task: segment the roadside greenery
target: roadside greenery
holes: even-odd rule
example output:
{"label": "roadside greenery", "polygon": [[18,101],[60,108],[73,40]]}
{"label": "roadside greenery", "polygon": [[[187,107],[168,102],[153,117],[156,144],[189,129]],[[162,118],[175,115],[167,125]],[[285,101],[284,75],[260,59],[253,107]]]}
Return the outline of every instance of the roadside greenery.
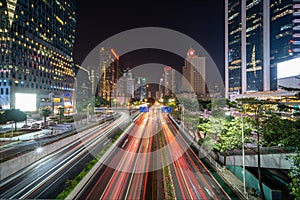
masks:
{"label": "roadside greenery", "polygon": [[253,127],[249,122],[252,120],[248,117],[244,117],[242,123],[242,119],[238,117],[234,118],[235,117],[227,117],[219,118],[215,117],[211,117],[201,123],[198,127],[200,131],[204,132],[205,137],[198,142],[204,147],[211,150],[212,148],[224,154],[224,165],[226,165],[226,159],[227,151],[230,150],[237,149],[242,147],[242,129],[244,129],[245,141],[249,142],[250,140],[249,136]]}
{"label": "roadside greenery", "polygon": [[[251,142],[257,145],[258,164],[260,161],[260,146],[271,147],[277,146],[287,148],[293,148],[300,149],[300,139],[299,135],[300,131],[300,120],[293,118],[285,118],[281,116],[281,111],[290,112],[295,112],[293,107],[291,106],[264,100],[259,100],[252,98],[245,98],[241,99],[238,99],[237,102],[231,102],[227,100],[226,104],[227,108],[236,108],[233,110],[240,111],[235,116],[231,116],[232,112],[228,112],[229,116],[224,115],[223,109],[218,108],[218,103],[212,104],[212,115],[207,119],[201,119],[198,128],[203,133],[204,137],[199,140],[198,143],[207,149],[214,149],[224,154],[224,165],[226,165],[226,152],[230,150],[241,149],[242,145],[241,137],[242,129],[244,129],[245,141],[247,143]],[[300,199],[299,189],[300,183],[300,155],[298,150],[295,156],[290,157],[293,164],[289,174],[292,180],[291,185],[290,183],[292,193],[296,198]],[[261,182],[260,175],[258,175],[260,184]],[[260,163],[257,170],[260,171]],[[243,122],[241,119],[243,114]],[[261,188],[263,198],[263,192]]]}
{"label": "roadside greenery", "polygon": [[[164,188],[165,198],[169,200],[177,199],[176,198],[176,196],[173,182],[172,177],[171,171],[167,161],[167,153],[165,148],[163,148],[161,157],[163,165],[163,178]],[[159,134],[160,138],[160,142],[161,146],[165,146],[165,145],[162,132],[161,130]]]}
{"label": "roadside greenery", "polygon": [[104,148],[95,158],[85,165],[84,169],[72,180],[69,180],[66,182],[64,190],[55,198],[57,199],[66,199],[67,197],[73,190],[78,184],[88,173],[101,158],[113,144],[118,138],[122,135],[123,131],[120,131]]}
{"label": "roadside greenery", "polygon": [[26,113],[23,112],[18,109],[11,109],[9,110],[5,110],[4,112],[0,113],[0,124],[4,124],[11,121],[15,124],[15,131],[17,131],[17,122],[25,121],[27,120],[27,116]]}
{"label": "roadside greenery", "polygon": [[295,198],[296,200],[300,200],[300,151],[298,150],[295,155],[291,156],[290,158],[292,161],[292,165],[289,172],[289,176],[290,176],[292,180],[290,184],[291,189],[291,193]]}

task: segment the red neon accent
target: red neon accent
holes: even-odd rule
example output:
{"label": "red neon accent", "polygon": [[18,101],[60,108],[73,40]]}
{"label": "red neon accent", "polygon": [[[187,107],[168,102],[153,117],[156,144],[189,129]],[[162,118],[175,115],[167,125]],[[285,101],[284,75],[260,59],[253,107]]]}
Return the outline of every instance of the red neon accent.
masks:
{"label": "red neon accent", "polygon": [[118,61],[119,61],[119,57],[115,51],[113,50],[115,49],[111,49],[111,52]]}

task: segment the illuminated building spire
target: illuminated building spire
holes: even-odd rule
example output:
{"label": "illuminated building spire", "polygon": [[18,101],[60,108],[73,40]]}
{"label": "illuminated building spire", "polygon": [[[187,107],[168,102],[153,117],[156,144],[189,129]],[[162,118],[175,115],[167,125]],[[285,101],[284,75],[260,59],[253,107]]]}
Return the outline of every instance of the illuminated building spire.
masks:
{"label": "illuminated building spire", "polygon": [[255,46],[254,44],[252,52],[252,56],[251,61],[252,61],[252,65],[255,77],[257,75],[256,70],[257,72],[256,61],[256,55],[255,48],[256,50]]}

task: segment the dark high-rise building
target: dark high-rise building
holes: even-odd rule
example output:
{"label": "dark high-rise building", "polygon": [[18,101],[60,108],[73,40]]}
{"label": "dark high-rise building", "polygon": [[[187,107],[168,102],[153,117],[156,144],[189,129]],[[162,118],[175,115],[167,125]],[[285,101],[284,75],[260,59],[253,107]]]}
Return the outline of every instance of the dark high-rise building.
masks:
{"label": "dark high-rise building", "polygon": [[176,92],[175,75],[175,70],[171,67],[168,66],[164,67],[164,73],[163,78],[164,84],[164,96],[170,96],[174,97]]}
{"label": "dark high-rise building", "polygon": [[225,83],[227,95],[241,93],[256,91],[268,91],[277,89],[277,63],[299,56],[299,52],[297,38],[300,38],[299,31],[300,14],[299,13],[299,1],[295,0],[227,0],[225,2],[225,44],[225,50],[226,54],[225,59]]}
{"label": "dark high-rise building", "polygon": [[114,49],[105,47],[101,47],[100,50],[100,62],[99,71],[101,74],[100,81],[97,90],[98,88],[98,96],[102,97],[108,101],[110,101],[114,88],[115,84],[119,79],[121,75],[120,68],[119,56],[117,54]]}
{"label": "dark high-rise building", "polygon": [[140,100],[144,100],[142,99],[146,98],[146,78],[144,77],[136,77],[135,79],[135,83],[134,98]]}
{"label": "dark high-rise building", "polygon": [[[207,97],[206,78],[206,58],[204,57],[199,57],[196,53],[194,49],[189,49],[187,53],[187,56],[185,60],[185,64],[182,68],[182,72],[184,80],[182,80],[182,86],[184,91],[191,91],[191,86],[193,91],[196,94],[198,99],[203,99]],[[185,82],[186,79],[189,82],[190,86],[188,86]]]}
{"label": "dark high-rise building", "polygon": [[55,106],[61,105],[63,106],[68,105],[68,113],[72,107],[72,94],[74,90],[74,65],[72,55],[75,36],[75,28],[76,24],[75,13],[75,6],[73,0],[47,0],[43,1],[29,0],[0,0],[0,69],[1,73],[0,82],[1,93],[0,98],[0,103],[3,107],[8,108],[19,107],[15,105],[18,100],[16,93],[23,93],[36,95],[36,107],[45,106],[52,106],[53,110]]}
{"label": "dark high-rise building", "polygon": [[271,68],[270,72],[271,78],[271,90],[277,89],[277,64],[284,61],[289,60],[296,57],[299,57],[300,53],[300,0],[297,5],[297,1],[289,0],[281,1],[283,0],[270,0],[270,21],[271,19],[270,35],[271,40],[270,41],[270,64]]}

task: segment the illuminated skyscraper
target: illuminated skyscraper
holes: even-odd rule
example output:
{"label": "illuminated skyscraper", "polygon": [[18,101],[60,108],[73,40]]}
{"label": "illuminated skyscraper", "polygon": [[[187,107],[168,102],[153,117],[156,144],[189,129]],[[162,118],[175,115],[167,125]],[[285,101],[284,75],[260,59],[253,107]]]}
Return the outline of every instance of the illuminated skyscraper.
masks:
{"label": "illuminated skyscraper", "polygon": [[102,97],[107,100],[109,101],[111,100],[112,92],[113,92],[115,83],[117,82],[120,77],[119,57],[116,53],[114,49],[110,48],[102,47],[100,49],[100,64],[99,68],[101,71],[102,76],[100,78],[100,82],[98,86],[98,96]]}
{"label": "illuminated skyscraper", "polygon": [[299,29],[300,17],[298,0],[226,0],[225,5],[225,83],[227,95],[239,93],[244,93],[254,91],[268,91],[277,89],[277,63],[299,56],[300,49],[299,48]]}
{"label": "illuminated skyscraper", "polygon": [[75,15],[75,6],[73,0],[49,0],[45,1],[27,0],[0,0],[0,73],[1,71],[0,84],[1,91],[0,100],[0,104],[5,108],[14,108],[16,100],[15,94],[20,93],[37,94],[37,107],[53,105],[68,105],[72,104],[72,95],[74,84],[74,67],[72,55],[75,36],[75,28],[76,24]]}
{"label": "illuminated skyscraper", "polygon": [[146,98],[146,78],[144,77],[136,77],[135,80],[135,84],[134,97],[135,99],[144,100],[142,99]]}
{"label": "illuminated skyscraper", "polygon": [[170,96],[174,97],[176,92],[175,89],[176,89],[175,78],[175,70],[171,67],[165,66],[167,67],[164,67],[163,83],[164,87],[164,96]]}
{"label": "illuminated skyscraper", "polygon": [[[206,96],[206,92],[207,94],[206,87],[206,61],[205,57],[200,57],[196,55],[195,50],[191,49],[187,51],[187,56],[185,60],[185,64],[182,69],[183,77],[188,81],[189,81],[190,85],[195,93],[199,99],[207,97]],[[184,88],[182,89],[187,91],[191,91],[186,85],[183,80],[182,87]]]}

